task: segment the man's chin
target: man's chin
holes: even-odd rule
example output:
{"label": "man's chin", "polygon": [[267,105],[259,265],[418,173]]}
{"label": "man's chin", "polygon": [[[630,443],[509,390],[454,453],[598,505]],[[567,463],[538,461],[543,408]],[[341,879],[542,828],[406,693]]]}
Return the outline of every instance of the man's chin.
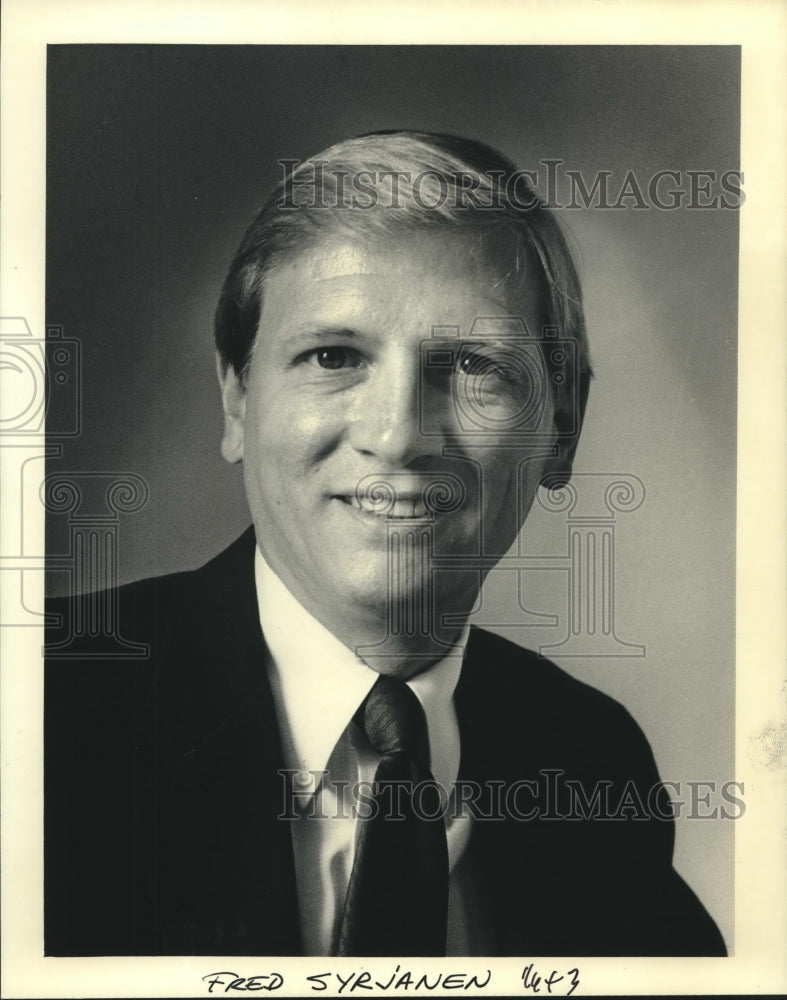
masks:
{"label": "man's chin", "polygon": [[369,624],[380,623],[381,629],[393,628],[397,631],[410,631],[414,634],[434,633],[437,629],[437,623],[447,615],[462,615],[468,613],[473,604],[474,594],[463,591],[447,593],[443,587],[436,593],[433,581],[425,579],[396,581],[386,577],[354,581],[351,585],[337,586],[333,593],[334,599],[341,601],[345,613],[355,608],[355,615]]}
{"label": "man's chin", "polygon": [[390,612],[396,613],[406,606],[422,604],[426,601],[431,602],[431,589],[428,581],[410,582],[399,585],[387,579],[356,582],[346,588],[339,588],[340,592],[344,592],[348,600],[354,605],[368,609],[382,619]]}
{"label": "man's chin", "polygon": [[326,576],[324,594],[325,601],[341,609],[344,614],[353,614],[370,622],[378,621],[384,624],[388,619],[412,614],[414,609],[433,604],[430,581],[426,580],[403,581],[399,584],[385,573],[379,574],[366,574],[343,580]]}

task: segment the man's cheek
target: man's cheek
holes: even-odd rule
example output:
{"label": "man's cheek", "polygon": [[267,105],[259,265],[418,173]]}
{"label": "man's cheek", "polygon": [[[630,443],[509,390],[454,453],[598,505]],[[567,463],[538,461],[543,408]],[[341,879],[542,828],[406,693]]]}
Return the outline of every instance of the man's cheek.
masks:
{"label": "man's cheek", "polygon": [[314,447],[324,447],[332,442],[336,443],[341,439],[347,424],[347,407],[341,403],[324,401],[324,406],[315,405],[314,401],[306,401],[301,405],[291,407],[286,417],[286,431],[295,445],[303,449]]}

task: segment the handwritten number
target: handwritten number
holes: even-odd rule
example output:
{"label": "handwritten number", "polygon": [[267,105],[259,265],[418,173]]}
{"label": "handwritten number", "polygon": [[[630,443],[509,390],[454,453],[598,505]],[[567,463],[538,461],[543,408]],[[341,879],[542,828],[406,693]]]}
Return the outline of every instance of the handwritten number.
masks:
{"label": "handwritten number", "polygon": [[546,979],[545,982],[547,986],[548,993],[552,994],[552,985],[562,980],[565,977],[557,974],[556,970],[553,970]]}
{"label": "handwritten number", "polygon": [[524,991],[530,990],[535,994],[541,992],[540,985],[545,984],[548,995],[553,995],[553,990],[566,976],[570,976],[570,988],[565,995],[570,997],[579,985],[579,972],[578,968],[571,969],[564,975],[559,974],[557,970],[552,970],[545,978],[540,975],[532,962],[523,968],[521,976]]}

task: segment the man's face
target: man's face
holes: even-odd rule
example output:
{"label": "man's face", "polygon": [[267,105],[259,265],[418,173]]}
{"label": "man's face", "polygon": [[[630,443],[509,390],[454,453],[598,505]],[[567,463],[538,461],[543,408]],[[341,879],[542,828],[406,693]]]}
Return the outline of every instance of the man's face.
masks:
{"label": "man's face", "polygon": [[[258,541],[267,561],[304,605],[329,627],[336,616],[383,614],[391,598],[405,598],[425,588],[431,535],[432,557],[458,557],[459,565],[434,577],[438,606],[442,612],[466,612],[491,562],[478,556],[502,556],[513,541],[554,451],[553,404],[546,380],[530,379],[526,373],[544,369],[536,341],[528,342],[505,317],[521,317],[534,334],[543,322],[535,283],[518,280],[516,295],[492,270],[471,256],[468,236],[446,233],[422,233],[327,242],[284,261],[266,276],[259,330],[245,389],[230,371],[223,387],[227,424],[222,453],[231,461],[243,460],[246,490]],[[393,577],[387,570],[391,530],[409,525],[428,529],[410,534],[409,570]],[[392,502],[382,506],[374,500],[373,480],[386,483]]]}

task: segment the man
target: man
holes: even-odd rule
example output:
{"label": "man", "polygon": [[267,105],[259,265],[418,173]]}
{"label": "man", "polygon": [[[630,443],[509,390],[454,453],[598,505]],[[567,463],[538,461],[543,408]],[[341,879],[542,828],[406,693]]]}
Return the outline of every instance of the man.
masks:
{"label": "man", "polygon": [[[509,550],[540,487],[560,490],[570,476],[590,375],[579,282],[560,227],[507,160],[481,144],[448,136],[394,131],[350,139],[291,169],[254,219],[231,265],[216,315],[218,366],[225,419],[222,453],[241,463],[254,528],[201,570],[129,585],[110,598],[125,638],[150,645],[150,660],[136,665],[91,659],[90,649],[49,665],[47,696],[46,948],[48,954],[723,955],[724,943],[704,908],[671,867],[673,823],[647,741],[623,708],[533,654],[466,624],[487,571]],[[598,813],[600,796],[626,806]]]}

